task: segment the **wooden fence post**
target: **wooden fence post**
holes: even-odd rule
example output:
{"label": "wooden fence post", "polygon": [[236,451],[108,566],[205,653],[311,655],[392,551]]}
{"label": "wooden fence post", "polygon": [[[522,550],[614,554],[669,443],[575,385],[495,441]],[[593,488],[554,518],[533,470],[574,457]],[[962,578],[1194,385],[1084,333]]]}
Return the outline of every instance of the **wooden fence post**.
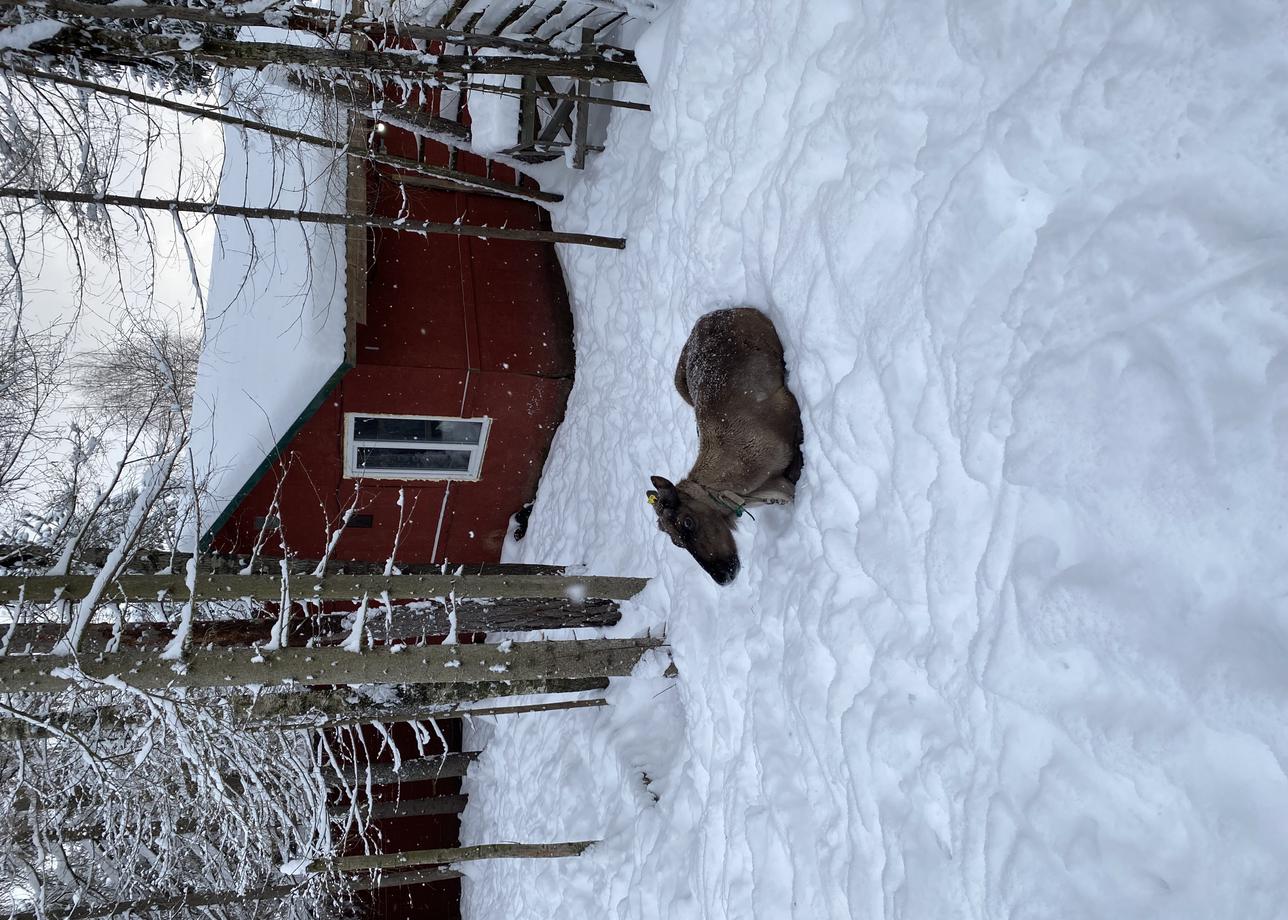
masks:
{"label": "wooden fence post", "polygon": [[315,648],[290,647],[274,651],[233,649],[199,651],[180,663],[151,653],[119,652],[75,659],[54,655],[11,655],[0,658],[0,693],[47,693],[60,691],[86,678],[141,689],[176,687],[232,688],[252,684],[461,684],[507,679],[518,681],[628,676],[645,652],[664,645],[658,638],[543,641],[500,645],[463,644],[374,649],[356,654],[337,647]]}
{"label": "wooden fence post", "polygon": [[[373,645],[385,645],[450,634],[453,616],[458,634],[535,631],[539,630],[613,626],[621,619],[617,602],[605,599],[590,599],[580,603],[568,599],[514,598],[485,601],[464,598],[450,605],[437,603],[395,604],[391,608],[369,607],[366,631]],[[102,654],[115,638],[121,650],[162,650],[173,640],[174,626],[165,623],[127,622],[121,627],[108,623],[90,623],[82,635],[78,654]],[[249,647],[267,643],[278,618],[274,617],[228,620],[193,620],[188,645],[192,648],[214,647]],[[331,613],[291,620],[288,644],[337,644],[347,638],[349,630],[342,624],[348,613]],[[67,630],[56,623],[19,623],[13,630],[9,646],[11,653],[31,654],[49,652]]]}
{"label": "wooden fence post", "polygon": [[448,865],[469,861],[505,858],[559,858],[579,855],[598,841],[575,841],[569,842],[536,844],[512,843],[484,844],[451,848],[417,850],[398,853],[325,858],[309,861],[306,871],[313,873],[332,871],[359,871],[377,869],[389,869],[413,866]]}
{"label": "wooden fence post", "polygon": [[[620,600],[631,598],[647,585],[646,579],[621,577],[550,575],[362,575],[332,574],[321,576],[289,575],[290,596],[301,599],[352,599],[377,596],[386,591],[392,599],[449,597],[466,598],[566,598],[572,595]],[[25,601],[46,602],[56,599],[73,600],[84,598],[95,580],[93,575],[0,576],[0,604]],[[196,575],[193,589],[199,600],[229,600],[244,598],[276,600],[282,596],[282,575]],[[149,601],[165,595],[187,598],[189,592],[185,576],[176,574],[120,575],[103,594],[103,601]]]}

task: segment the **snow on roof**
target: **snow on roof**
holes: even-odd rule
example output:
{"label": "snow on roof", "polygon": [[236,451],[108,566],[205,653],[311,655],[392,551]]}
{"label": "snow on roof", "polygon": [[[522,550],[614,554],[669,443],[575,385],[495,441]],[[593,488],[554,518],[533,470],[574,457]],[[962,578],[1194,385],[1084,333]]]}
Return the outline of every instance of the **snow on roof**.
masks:
{"label": "snow on roof", "polygon": [[[345,321],[345,232],[339,227],[220,217],[212,265],[205,324],[206,342],[199,367],[194,408],[193,450],[199,476],[207,477],[199,530],[206,533],[256,475],[262,465],[344,363]],[[276,152],[267,135],[230,128],[225,132],[226,148],[219,195],[220,203],[327,211],[343,210],[346,172],[331,149],[291,143]],[[326,133],[295,92],[277,89],[265,101],[279,123],[313,133]]]}

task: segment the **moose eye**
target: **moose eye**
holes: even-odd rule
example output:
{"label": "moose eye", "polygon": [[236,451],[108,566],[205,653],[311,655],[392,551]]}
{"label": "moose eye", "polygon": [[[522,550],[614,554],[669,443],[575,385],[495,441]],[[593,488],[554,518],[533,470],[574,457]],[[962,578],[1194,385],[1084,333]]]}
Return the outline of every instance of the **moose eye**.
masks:
{"label": "moose eye", "polygon": [[690,516],[686,515],[682,520],[681,525],[681,529],[686,533],[693,533],[696,529],[696,521]]}

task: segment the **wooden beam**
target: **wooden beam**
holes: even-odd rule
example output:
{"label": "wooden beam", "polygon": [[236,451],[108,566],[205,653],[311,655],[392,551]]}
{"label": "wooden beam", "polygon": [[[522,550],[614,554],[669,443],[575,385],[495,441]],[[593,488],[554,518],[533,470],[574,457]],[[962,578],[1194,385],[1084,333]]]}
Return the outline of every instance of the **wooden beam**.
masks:
{"label": "wooden beam", "polygon": [[373,881],[369,878],[355,880],[347,886],[351,889],[357,891],[378,890],[420,884],[432,883],[460,878],[463,874],[459,871],[442,868],[430,868],[398,873],[383,873]]}
{"label": "wooden beam", "polygon": [[[512,575],[563,575],[563,566],[504,563],[474,563],[464,564],[420,563],[397,561],[394,567],[399,574]],[[280,574],[283,559],[270,555],[260,555],[253,558],[247,554],[201,553],[198,557],[199,572],[206,574]],[[139,550],[127,558],[127,568],[148,573],[183,571],[190,557],[190,553],[161,550]],[[45,568],[52,565],[58,554],[56,550],[25,544],[0,544],[0,566],[24,565]],[[328,561],[326,571],[330,574],[377,575],[383,572],[388,563],[334,559]],[[77,552],[74,562],[101,569],[113,547],[88,547]],[[294,557],[285,561],[290,574],[305,575],[318,569],[319,561]]]}
{"label": "wooden beam", "polygon": [[237,649],[204,651],[181,662],[165,659],[153,653],[114,653],[76,659],[54,655],[11,655],[0,658],[0,693],[55,693],[79,683],[83,678],[140,689],[198,687],[230,689],[252,685],[475,683],[501,679],[526,680],[628,676],[646,651],[664,645],[658,638],[524,642],[506,646],[475,644],[433,645],[398,650],[378,649],[356,654],[339,648],[287,648],[275,651]]}
{"label": "wooden beam", "polygon": [[[598,576],[514,575],[352,575],[330,574],[322,577],[299,575],[287,578],[286,589],[292,599],[340,599],[377,598],[387,592],[391,599],[476,598],[550,598],[585,597],[621,600],[632,598],[646,586],[647,579]],[[84,599],[94,582],[94,575],[58,575],[50,576],[0,576],[0,603],[29,602]],[[198,575],[194,577],[193,594],[202,600],[231,600],[242,598],[277,600],[285,594],[281,575]],[[165,596],[187,598],[189,594],[185,575],[119,575],[102,594],[103,601],[154,601]]]}
{"label": "wooden beam", "polygon": [[529,147],[535,141],[539,127],[538,98],[536,77],[524,76],[521,82],[521,86],[523,93],[520,100],[520,130],[519,143],[520,147]]}
{"label": "wooden beam", "polygon": [[234,718],[240,723],[261,723],[270,724],[296,721],[319,724],[333,717],[358,724],[367,724],[378,721],[412,721],[444,717],[444,713],[457,711],[461,704],[509,696],[596,691],[606,689],[609,682],[606,676],[574,679],[492,680],[474,683],[420,684],[396,687],[393,699],[386,702],[372,702],[347,689],[328,690],[318,689],[283,693],[261,693],[253,697],[232,699]]}
{"label": "wooden beam", "polygon": [[497,35],[502,35],[512,25],[513,25],[529,11],[533,6],[536,0],[521,0],[512,9],[498,24],[492,32]]}
{"label": "wooden beam", "polygon": [[586,101],[593,105],[598,105],[611,108],[620,108],[638,111],[651,111],[649,104],[596,96],[592,94],[562,93],[552,87],[549,92],[537,90],[531,92],[525,89],[507,86],[495,86],[475,83],[469,85],[469,92],[480,92],[504,95],[517,96],[526,100],[530,95],[555,100]]}
{"label": "wooden beam", "polygon": [[[226,8],[190,7],[159,3],[102,4],[75,0],[40,0],[39,6],[48,11],[102,21],[136,21],[161,19],[192,22],[219,27],[265,26],[307,31],[326,36],[341,34],[366,36],[377,42],[387,39],[389,35],[426,41],[437,41],[481,47],[494,47],[553,57],[569,57],[565,50],[531,38],[502,36],[497,29],[490,34],[367,18],[360,13],[341,16],[315,7],[296,5],[287,11],[237,12]],[[0,7],[32,7],[32,0],[0,0]],[[634,60],[626,49],[604,48],[617,59]]]}
{"label": "wooden beam", "polygon": [[[358,804],[356,811],[366,820],[374,821],[453,814],[460,814],[468,803],[468,796],[464,794],[431,796],[415,799],[401,799],[385,802],[377,802]],[[346,805],[331,805],[327,810],[330,817],[335,820],[342,821],[350,815],[352,809]]]}
{"label": "wooden beam", "polygon": [[[580,170],[585,168],[587,152],[590,105],[586,100],[592,91],[592,84],[587,81],[577,81],[576,92],[580,98],[576,103],[573,161],[573,168]],[[581,33],[581,46],[583,53],[590,55],[594,34],[590,28],[582,28]]]}
{"label": "wooden beam", "polygon": [[[485,700],[511,696],[574,693],[603,690],[609,685],[608,678],[562,679],[398,686],[395,700],[384,703],[373,703],[348,690],[298,690],[285,693],[261,693],[250,696],[232,695],[230,700],[234,726],[242,730],[307,730],[375,724],[459,719],[468,716],[493,716],[606,706],[604,698],[579,699],[557,699],[545,702],[486,706],[470,705]],[[24,741],[90,733],[123,735],[139,727],[129,711],[108,705],[77,712],[50,714],[46,724],[8,717],[0,718],[0,741]]]}
{"label": "wooden beam", "polygon": [[450,29],[456,19],[470,0],[453,0],[452,4],[440,19],[437,24],[437,28],[442,29]]}
{"label": "wooden beam", "polygon": [[[297,720],[282,722],[250,723],[244,726],[245,730],[300,731],[354,727],[376,723],[388,724],[434,720],[443,721],[475,717],[516,715],[520,714],[605,707],[610,704],[603,698],[565,699],[541,703],[489,706],[467,706],[450,709],[428,710],[421,709],[382,711],[377,717],[371,713],[346,716],[322,717],[317,720]],[[34,734],[24,734],[19,737],[44,737]]]}
{"label": "wooden beam", "polygon": [[227,205],[215,202],[176,201],[122,195],[6,187],[0,189],[0,198],[24,200],[45,205],[53,202],[211,215],[290,222],[316,223],[338,226],[359,225],[405,232],[538,242],[565,243],[615,249],[625,249],[626,239],[587,234],[518,229],[363,215],[340,214],[279,208]]}
{"label": "wooden beam", "polygon": [[546,122],[536,141],[537,144],[546,144],[556,141],[560,133],[566,135],[570,140],[573,136],[571,125],[572,115],[575,104],[572,100],[565,99],[560,101]]}
{"label": "wooden beam", "polygon": [[602,35],[619,23],[630,14],[624,11],[612,16],[594,28],[596,36]]}
{"label": "wooden beam", "polygon": [[392,763],[352,764],[343,776],[332,770],[325,771],[324,777],[328,786],[334,788],[356,785],[385,785],[464,777],[469,767],[478,759],[480,752],[470,751],[403,759],[397,770]]}
{"label": "wooden beam", "polygon": [[[345,279],[346,307],[345,348],[346,362],[353,367],[358,363],[358,340],[357,327],[367,323],[368,230],[363,227],[351,226],[345,228]],[[361,157],[346,157],[346,197],[345,212],[350,213],[366,213],[368,209],[368,161]],[[350,110],[347,114],[348,128],[348,150],[366,153],[368,148],[367,138],[368,132],[367,120],[358,113]],[[361,33],[352,33],[347,37],[350,50],[357,50],[367,45],[370,41]],[[357,20],[365,13],[365,0],[350,0],[349,14]]]}
{"label": "wooden beam", "polygon": [[579,855],[598,841],[573,841],[569,842],[539,844],[509,843],[476,845],[472,846],[418,850],[398,853],[316,859],[307,864],[307,871],[313,873],[332,871],[345,872],[397,868],[407,866],[449,865],[468,861],[503,858],[559,858]]}
{"label": "wooden beam", "polygon": [[492,191],[512,197],[541,202],[557,202],[563,200],[561,195],[513,186],[468,173],[423,163],[417,160],[372,152],[363,145],[359,148],[341,147],[337,140],[234,116],[213,108],[188,105],[168,98],[139,93],[117,87],[80,79],[63,74],[49,73],[8,63],[3,66],[3,70],[33,79],[85,89],[89,91],[146,105],[163,107],[173,111],[275,136],[330,149],[353,160],[368,161],[401,170],[453,180],[464,185]]}
{"label": "wooden beam", "polygon": [[[446,605],[369,607],[366,635],[374,646],[448,635],[452,628],[452,615],[459,634],[509,632],[575,628],[600,628],[614,625],[621,619],[617,602],[605,599],[589,599],[579,604],[569,599],[523,599],[459,600],[450,614]],[[101,654],[116,638],[120,649],[160,651],[169,645],[175,634],[171,623],[131,621],[120,625],[102,622],[89,624],[82,636],[79,654]],[[194,620],[189,635],[188,648],[252,646],[265,644],[278,621],[276,617],[262,616],[244,619]],[[329,645],[348,639],[349,629],[344,623],[353,613],[336,613],[290,618],[288,644]],[[50,652],[66,630],[65,624],[24,622],[14,626],[8,647],[11,652],[25,654]]]}
{"label": "wooden beam", "polygon": [[544,28],[546,24],[561,14],[567,5],[568,0],[561,0],[556,4],[543,16],[526,30],[532,36],[537,37],[539,32]]}

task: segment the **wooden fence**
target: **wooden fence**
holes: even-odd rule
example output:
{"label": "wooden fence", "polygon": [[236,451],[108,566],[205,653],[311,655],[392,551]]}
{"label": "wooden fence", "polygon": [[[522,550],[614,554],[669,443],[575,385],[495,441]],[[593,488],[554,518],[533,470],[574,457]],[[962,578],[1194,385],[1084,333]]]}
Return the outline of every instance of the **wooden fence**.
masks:
{"label": "wooden fence", "polygon": [[[383,575],[371,564],[341,564],[318,576],[316,562],[259,562],[203,556],[193,579],[159,570],[187,560],[142,553],[131,564],[146,571],[116,576],[103,586],[93,574],[0,576],[0,602],[20,618],[9,632],[8,653],[0,657],[0,693],[55,693],[73,686],[117,689],[222,688],[235,726],[243,730],[316,730],[390,723],[604,706],[603,697],[478,706],[483,700],[520,694],[579,693],[605,689],[610,678],[628,676],[646,652],[666,646],[656,637],[596,638],[448,644],[416,641],[416,637],[610,625],[619,619],[618,602],[635,596],[646,584],[644,579],[567,574],[556,567],[475,566],[444,573],[440,567],[404,566],[404,574]],[[453,865],[473,859],[566,857],[581,854],[593,841],[447,847],[313,859],[303,872],[340,874],[355,891],[435,883],[459,876]],[[21,610],[57,610],[87,597],[148,610],[165,601],[172,605],[241,599],[268,603],[262,614],[246,619],[194,619],[181,667],[158,653],[175,638],[173,622],[90,623],[74,656],[52,653],[67,629],[63,623],[22,621]],[[354,776],[328,775],[327,784],[343,790],[461,778],[480,752],[446,751],[392,764],[355,765]],[[457,815],[466,803],[463,794],[452,792],[366,802],[365,821]],[[44,727],[0,719],[0,738],[19,740],[78,730],[110,731],[126,717],[114,713],[109,694],[96,710],[67,713],[66,721]],[[114,909],[159,909],[286,897],[301,881],[284,878],[281,884],[250,893],[196,892],[123,903]],[[382,597],[380,608],[370,611],[370,631],[360,652],[339,643],[351,633],[352,612],[328,610],[310,618],[280,617],[280,604],[351,602]],[[343,686],[386,685],[378,703]],[[342,799],[328,808],[333,820],[344,822],[353,814]],[[268,648],[274,625],[286,621],[285,644]],[[67,916],[110,916],[99,907],[83,906]],[[0,558],[15,559],[14,548],[0,547]]]}

